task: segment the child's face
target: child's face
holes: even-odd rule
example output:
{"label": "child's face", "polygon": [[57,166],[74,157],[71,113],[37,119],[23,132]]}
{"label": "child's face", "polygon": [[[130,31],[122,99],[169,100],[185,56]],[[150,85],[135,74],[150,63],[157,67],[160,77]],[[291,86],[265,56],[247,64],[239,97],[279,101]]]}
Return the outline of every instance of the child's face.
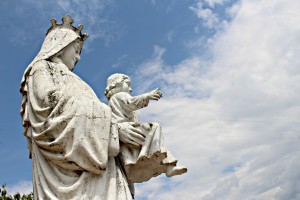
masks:
{"label": "child's face", "polygon": [[129,86],[131,85],[130,80],[126,79],[123,81],[123,82],[121,90],[121,92],[131,93],[132,91],[131,87]]}

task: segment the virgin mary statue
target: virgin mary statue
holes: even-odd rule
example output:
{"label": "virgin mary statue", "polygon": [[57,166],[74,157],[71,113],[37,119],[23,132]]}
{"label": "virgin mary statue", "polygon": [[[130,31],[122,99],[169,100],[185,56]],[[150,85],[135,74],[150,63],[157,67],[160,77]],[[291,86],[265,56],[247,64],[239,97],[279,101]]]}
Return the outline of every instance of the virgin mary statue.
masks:
{"label": "virgin mary statue", "polygon": [[[33,174],[33,187],[34,199],[55,199],[59,200],[66,199],[125,200],[132,199],[133,191],[132,184],[127,180],[115,158],[119,150],[118,146],[119,140],[136,145],[142,145],[144,137],[130,125],[122,126],[114,124],[111,120],[111,111],[108,106],[100,102],[92,89],[72,71],[80,56],[81,48],[88,35],[80,33],[83,27],[80,25],[76,28],[72,26],[73,20],[67,15],[62,20],[63,24],[57,24],[54,18],[52,24],[47,33],[40,51],[25,71],[21,84],[22,101],[21,112],[24,129],[24,134],[28,139],[28,143],[32,160]],[[125,128],[127,133],[131,130],[131,136],[125,136]]]}

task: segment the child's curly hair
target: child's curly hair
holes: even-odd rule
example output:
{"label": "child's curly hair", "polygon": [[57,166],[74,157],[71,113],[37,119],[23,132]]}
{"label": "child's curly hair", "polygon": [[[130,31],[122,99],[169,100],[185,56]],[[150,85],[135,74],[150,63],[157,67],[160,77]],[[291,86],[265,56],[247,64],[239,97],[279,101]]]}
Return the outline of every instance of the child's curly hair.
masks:
{"label": "child's curly hair", "polygon": [[121,91],[121,87],[124,80],[128,79],[131,82],[130,77],[124,74],[117,73],[112,75],[107,79],[107,86],[105,90],[104,94],[108,100],[115,94]]}

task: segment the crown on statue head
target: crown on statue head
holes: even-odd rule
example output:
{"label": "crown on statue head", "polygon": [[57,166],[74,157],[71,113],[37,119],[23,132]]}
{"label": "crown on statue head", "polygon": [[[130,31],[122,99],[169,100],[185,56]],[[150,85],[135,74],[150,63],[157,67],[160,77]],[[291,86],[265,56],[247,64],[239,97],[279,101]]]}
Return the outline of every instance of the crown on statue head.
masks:
{"label": "crown on statue head", "polygon": [[66,15],[66,16],[62,18],[62,24],[57,24],[57,20],[55,18],[51,19],[51,26],[48,30],[46,34],[46,35],[53,30],[60,28],[64,28],[69,29],[75,32],[81,37],[83,41],[87,39],[88,38],[88,34],[84,33],[82,35],[81,31],[83,30],[83,25],[79,24],[77,28],[72,25],[74,21],[70,16],[71,15]]}

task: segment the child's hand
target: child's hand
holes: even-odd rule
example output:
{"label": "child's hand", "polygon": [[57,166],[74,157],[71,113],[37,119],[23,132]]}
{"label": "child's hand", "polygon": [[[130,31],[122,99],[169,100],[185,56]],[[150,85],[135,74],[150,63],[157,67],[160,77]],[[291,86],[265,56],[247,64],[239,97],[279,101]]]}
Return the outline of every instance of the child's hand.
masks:
{"label": "child's hand", "polygon": [[159,100],[162,96],[162,93],[159,88],[156,89],[148,93],[148,98],[151,100],[157,100],[155,101]]}

